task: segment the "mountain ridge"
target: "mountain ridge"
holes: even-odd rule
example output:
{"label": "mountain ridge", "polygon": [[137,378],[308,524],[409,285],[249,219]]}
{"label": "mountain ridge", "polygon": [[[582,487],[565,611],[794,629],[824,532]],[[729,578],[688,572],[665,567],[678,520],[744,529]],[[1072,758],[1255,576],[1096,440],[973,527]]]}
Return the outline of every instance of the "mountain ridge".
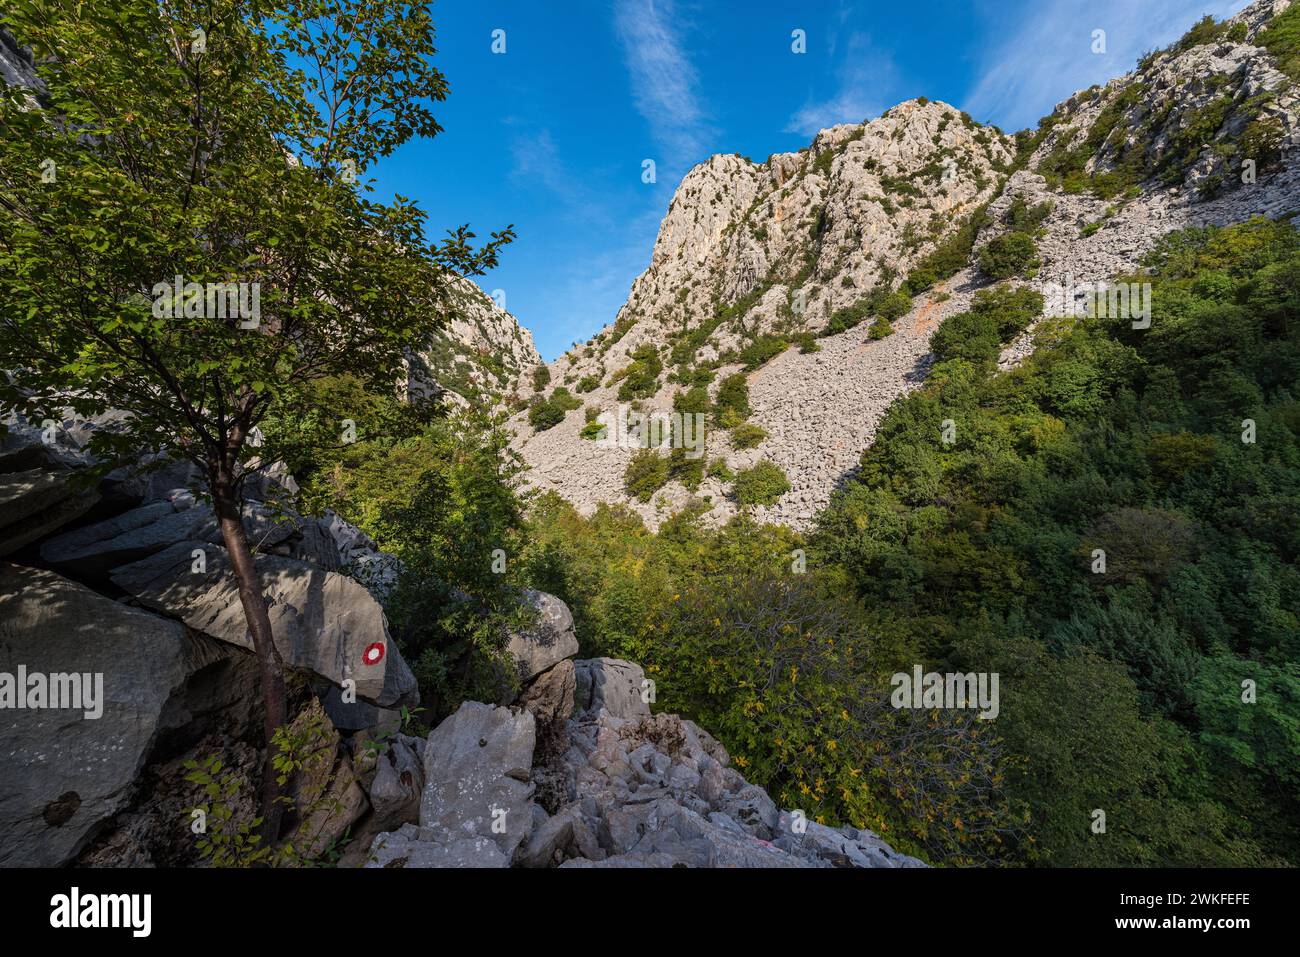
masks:
{"label": "mountain ridge", "polygon": [[[966,308],[977,290],[994,283],[977,262],[984,246],[1023,227],[1006,221],[1039,212],[1033,227],[1037,261],[1012,282],[1107,281],[1140,268],[1142,256],[1160,234],[1190,225],[1223,225],[1259,215],[1280,216],[1295,210],[1300,93],[1264,43],[1268,26],[1292,6],[1287,0],[1261,0],[1220,24],[1201,23],[1170,48],[1148,54],[1130,73],[1062,100],[1035,130],[1009,136],[943,103],[921,97],[897,105],[874,120],[822,129],[807,148],[755,163],[735,154],[714,155],[687,172],[667,209],[649,263],[611,324],[549,365],[549,381],[568,390],[558,424],[537,430],[523,410],[511,422],[532,489],[557,492],[588,515],[600,502],[626,504],[652,526],[695,502],[708,523],[724,522],[743,508],[728,475],[769,461],[784,471],[788,488],[770,503],[752,506],[757,518],[805,529],[855,468],[888,404],[924,380],[929,338],[943,321]],[[695,409],[703,386],[716,419],[720,383],[743,374],[751,409],[744,430],[714,422],[704,465],[661,465],[637,495],[628,490],[637,450],[592,442],[591,417],[622,407],[645,412]],[[1003,359],[1008,366],[1032,347],[1032,330]],[[1235,183],[1246,159],[1255,159],[1256,183]],[[947,276],[921,275],[945,261]],[[902,290],[916,292],[915,302],[896,298]],[[533,404],[550,399],[534,391]]]}

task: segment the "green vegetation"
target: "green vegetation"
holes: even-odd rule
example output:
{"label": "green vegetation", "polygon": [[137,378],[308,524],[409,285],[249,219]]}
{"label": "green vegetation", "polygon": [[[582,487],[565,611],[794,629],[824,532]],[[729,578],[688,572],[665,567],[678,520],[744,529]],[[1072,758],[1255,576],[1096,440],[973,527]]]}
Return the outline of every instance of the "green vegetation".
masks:
{"label": "green vegetation", "polygon": [[958,359],[977,364],[996,363],[1003,344],[1011,341],[1038,317],[1043,307],[1042,295],[1027,287],[1014,288],[1005,284],[976,293],[969,311],[949,317],[932,337],[931,349],[939,362]]}
{"label": "green vegetation", "polygon": [[731,428],[747,419],[751,413],[747,379],[743,373],[736,373],[729,376],[720,383],[714,405],[714,422],[724,428]]}
{"label": "green vegetation", "polygon": [[549,368],[544,364],[540,364],[534,368],[532,375],[532,383],[534,391],[539,393],[544,390],[551,380],[551,374]]}
{"label": "green vegetation", "polygon": [[1175,55],[1180,54],[1196,46],[1213,43],[1225,38],[1228,31],[1228,23],[1216,21],[1213,16],[1207,15],[1199,21],[1172,47],[1172,51]]}
{"label": "green vegetation", "polygon": [[982,272],[991,279],[1000,280],[1022,275],[1037,264],[1037,248],[1033,237],[1023,232],[1010,232],[994,238],[980,250],[979,261]]}
{"label": "green vegetation", "polygon": [[809,332],[800,332],[792,337],[792,342],[798,345],[801,354],[811,354],[820,351],[821,347],[813,333]]}
{"label": "green vegetation", "polygon": [[734,481],[732,492],[737,502],[742,505],[769,505],[774,503],[791,488],[783,471],[776,465],[767,460],[761,460],[752,467],[738,472]]}
{"label": "green vegetation", "polygon": [[789,343],[784,337],[772,335],[757,338],[741,350],[737,358],[744,366],[747,371],[754,371],[772,358],[783,352],[789,347]]}
{"label": "green vegetation", "polygon": [[1052,212],[1055,204],[1050,200],[1042,202],[1031,207],[1023,195],[1016,195],[1003,217],[1004,221],[1013,231],[1033,235]]}
{"label": "green vegetation", "polygon": [[1255,40],[1256,45],[1265,48],[1276,61],[1279,69],[1295,81],[1300,81],[1300,7],[1293,3],[1286,11],[1274,17],[1267,27],[1258,34]]}
{"label": "green vegetation", "polygon": [[733,445],[739,449],[750,449],[759,445],[767,436],[767,432],[760,426],[750,423],[743,423],[734,427],[730,433]]}
{"label": "green vegetation", "polygon": [[735,475],[724,459],[718,458],[709,464],[707,471],[708,475],[723,482],[729,483],[734,480]]}
{"label": "green vegetation", "polygon": [[529,404],[528,418],[529,424],[538,432],[544,431],[563,421],[569,411],[581,407],[582,402],[572,395],[565,386],[557,386],[548,398],[537,394]]}
{"label": "green vegetation", "polygon": [[[915,645],[935,669],[1000,671],[1004,698],[997,729],[1014,760],[1007,767],[1007,797],[1028,807],[1033,846],[1022,840],[1003,848],[1003,859],[1070,865],[1184,865],[1295,862],[1300,810],[1292,785],[1300,744],[1281,716],[1295,706],[1295,666],[1300,657],[1300,539],[1292,516],[1300,509],[1300,408],[1293,397],[1300,374],[1300,244],[1291,226],[1258,221],[1228,230],[1187,232],[1165,240],[1153,258],[1154,316],[1148,331],[1120,319],[1061,320],[1048,344],[1010,374],[997,374],[989,359],[1027,315],[996,328],[1006,308],[987,303],[936,336],[937,363],[925,388],[893,405],[863,461],[859,479],[832,502],[813,544],[817,559],[844,568],[879,631]],[[1088,814],[1097,806],[1126,824],[1102,840],[1088,832]],[[1242,676],[1258,683],[1259,705],[1242,704]],[[944,420],[955,423],[955,443],[940,442]],[[1248,418],[1256,424],[1257,440],[1242,442]],[[1097,548],[1105,552],[1105,571],[1097,571]]]}
{"label": "green vegetation", "polygon": [[908,278],[906,286],[914,296],[936,283],[949,278],[969,263],[974,244],[979,232],[988,221],[986,204],[966,216],[955,231],[936,245],[932,251],[924,257]]}
{"label": "green vegetation", "polygon": [[[452,712],[466,699],[488,700],[500,687],[504,657],[503,626],[519,623],[513,569],[502,575],[492,569],[492,552],[497,549],[517,555],[522,508],[513,486],[522,466],[508,448],[508,437],[498,424],[478,415],[453,421],[439,420],[420,427],[407,427],[396,435],[381,428],[358,429],[363,440],[322,453],[313,463],[303,462],[301,506],[314,512],[333,507],[373,537],[380,548],[396,555],[402,563],[396,586],[384,605],[394,635],[420,684],[422,704],[433,722]],[[391,413],[376,417],[377,422],[392,421]]]}
{"label": "green vegetation", "polygon": [[644,343],[631,353],[632,362],[615,376],[620,382],[618,398],[623,401],[639,398],[650,398],[657,392],[659,385],[658,378],[663,369],[663,363],[655,346],[649,343]]}
{"label": "green vegetation", "polygon": [[851,305],[835,311],[821,335],[825,337],[838,334],[856,326],[866,319],[875,317],[888,324],[906,314],[912,307],[912,297],[903,289],[891,291],[886,284],[881,283],[869,294]]}
{"label": "green vegetation", "polygon": [[624,484],[628,493],[642,502],[648,502],[653,495],[670,480],[670,463],[668,458],[658,453],[655,449],[648,448],[637,451],[627,465],[624,476]]}

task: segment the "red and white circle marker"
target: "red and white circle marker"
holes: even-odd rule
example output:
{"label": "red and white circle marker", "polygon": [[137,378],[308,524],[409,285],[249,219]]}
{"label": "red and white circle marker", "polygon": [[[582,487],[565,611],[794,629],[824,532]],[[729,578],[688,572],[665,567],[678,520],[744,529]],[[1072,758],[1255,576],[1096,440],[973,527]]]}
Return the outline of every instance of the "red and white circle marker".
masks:
{"label": "red and white circle marker", "polygon": [[364,664],[368,665],[375,665],[382,661],[385,653],[385,645],[381,642],[376,642],[368,646],[363,655]]}

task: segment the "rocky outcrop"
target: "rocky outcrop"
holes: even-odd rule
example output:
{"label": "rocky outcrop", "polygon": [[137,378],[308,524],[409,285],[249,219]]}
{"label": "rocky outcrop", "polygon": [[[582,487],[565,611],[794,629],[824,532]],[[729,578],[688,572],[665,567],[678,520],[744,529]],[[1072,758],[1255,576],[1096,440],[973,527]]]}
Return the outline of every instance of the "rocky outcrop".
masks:
{"label": "rocky outcrop", "polygon": [[410,395],[435,395],[462,406],[498,400],[514,395],[522,386],[525,379],[542,360],[535,347],[531,332],[521,326],[517,319],[469,279],[454,277],[448,292],[444,328],[408,360],[407,390]]}
{"label": "rocky outcrop", "polygon": [[617,718],[632,719],[649,716],[650,712],[647,680],[641,667],[630,662],[608,658],[599,658],[575,662],[575,676],[576,680],[575,703],[578,712],[607,713]]}
{"label": "rocky outcrop", "polygon": [[[110,600],[51,572],[0,564],[0,702],[5,710],[0,742],[4,771],[0,776],[0,866],[60,866],[72,860],[107,820],[127,805],[138,774],[160,735],[230,704],[221,691],[201,681],[192,696],[185,693],[191,679],[226,656],[192,638],[181,624]],[[241,669],[225,672],[237,692]]]}
{"label": "rocky outcrop", "polygon": [[7,555],[63,526],[88,511],[100,498],[94,489],[77,487],[70,474],[33,469],[26,471],[0,475],[0,556]]}
{"label": "rocky outcrop", "polygon": [[[260,554],[255,560],[267,601],[275,644],[287,666],[315,674],[340,687],[353,687],[356,697],[385,707],[419,699],[415,680],[389,636],[382,608],[359,582],[292,559]],[[116,568],[111,574],[112,582],[144,605],[179,619],[199,632],[251,650],[252,643],[227,554],[219,546],[193,540],[181,541],[148,558]]]}
{"label": "rocky outcrop", "polygon": [[[975,249],[1008,227],[999,218],[1017,195],[1056,203],[1039,243],[1041,263],[1032,283],[1105,282],[1137,268],[1159,236],[1185,227],[1240,222],[1258,214],[1279,218],[1300,208],[1300,91],[1257,42],[1261,30],[1290,4],[1285,0],[1260,0],[1227,22],[1245,25],[1245,38],[1226,29],[1214,42],[1157,52],[1124,78],[1071,96],[1046,120],[1041,141],[1015,173],[1015,143],[993,127],[982,127],[945,104],[915,99],[870,122],[822,130],[807,149],[755,163],[738,156],[714,156],[684,177],[662,222],[648,269],[637,278],[615,322],[550,365],[550,377],[598,411],[617,409],[622,378],[638,348],[651,348],[664,367],[641,411],[671,411],[675,394],[696,382],[672,381],[670,374],[712,363],[711,396],[726,376],[742,372],[748,381],[752,422],[767,433],[755,448],[738,448],[727,431],[710,424],[706,432],[707,461],[723,460],[734,473],[766,459],[782,469],[791,487],[773,504],[751,508],[756,518],[805,530],[855,468],[892,401],[922,384],[930,364],[929,338],[945,319],[965,309],[976,290],[988,283],[975,262],[921,296],[883,339],[871,339],[869,322],[818,340],[818,352],[790,348],[754,369],[736,363],[736,349],[770,334],[786,338],[824,329],[833,311],[857,302],[878,283],[895,288],[936,244],[950,238],[964,216],[988,202],[991,224],[979,236]],[[729,480],[707,475],[693,491],[674,479],[644,503],[628,495],[623,476],[636,449],[600,445],[581,436],[586,417],[575,410],[554,427],[534,432],[522,413],[512,421],[516,447],[530,467],[529,484],[562,495],[586,515],[600,503],[623,503],[653,527],[690,504],[701,506],[705,523],[721,523],[739,511]],[[1069,149],[1087,149],[1095,131],[1101,141],[1085,164],[1087,175],[1104,174],[1142,157],[1140,184],[1111,198],[1048,186],[1040,175]],[[1032,330],[1003,355],[1010,367],[1034,348]],[[1258,160],[1257,181],[1241,184],[1245,159]],[[1099,118],[1115,125],[1103,138]],[[1246,157],[1243,142],[1264,156]]]}
{"label": "rocky outcrop", "polygon": [[[419,819],[375,836],[364,861],[367,867],[821,867],[924,867],[921,861],[898,853],[871,832],[852,828],[835,829],[807,821],[800,812],[781,811],[762,788],[748,782],[732,767],[724,747],[692,722],[667,714],[649,715],[638,692],[635,706],[624,691],[642,670],[629,662],[599,658],[566,668],[566,661],[538,677],[521,697],[522,707],[498,707],[468,702],[430,734],[423,763],[425,779]],[[562,719],[553,713],[573,672],[589,675],[584,705]],[[533,708],[541,700],[559,727],[548,741],[539,736]],[[608,696],[595,689],[618,688]]]}
{"label": "rocky outcrop", "polygon": [[425,782],[419,817],[421,830],[443,845],[485,840],[494,843],[502,861],[508,862],[531,829],[533,788],[531,775],[536,723],[528,710],[497,707],[468,701],[430,734],[424,756]]}
{"label": "rocky outcrop", "polygon": [[535,622],[528,630],[509,634],[506,647],[514,663],[516,679],[525,682],[577,653],[579,647],[571,613],[566,604],[554,596],[527,588],[523,594],[524,603],[536,613]]}

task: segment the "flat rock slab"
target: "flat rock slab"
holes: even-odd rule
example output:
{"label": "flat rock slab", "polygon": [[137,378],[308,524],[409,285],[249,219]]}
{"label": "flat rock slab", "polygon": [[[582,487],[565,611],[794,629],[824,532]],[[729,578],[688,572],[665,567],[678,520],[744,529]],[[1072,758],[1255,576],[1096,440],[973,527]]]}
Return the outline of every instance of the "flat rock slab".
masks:
{"label": "flat rock slab", "polygon": [[[100,824],[123,808],[157,734],[167,701],[201,663],[182,624],[107,599],[52,572],[0,563],[0,747],[0,866],[61,866],[71,861],[94,835]],[[92,693],[96,674],[102,678],[102,716],[87,718],[84,697],[80,708],[15,708],[4,698],[6,681],[13,682],[23,665],[28,675],[77,674]]]}
{"label": "flat rock slab", "polygon": [[[418,699],[417,683],[389,636],[383,610],[364,587],[349,577],[325,571],[295,559],[259,554],[256,565],[267,600],[275,644],[287,666],[311,672],[339,686],[349,679],[355,682],[357,697],[387,707],[405,699]],[[113,582],[147,606],[165,613],[214,638],[249,649],[253,647],[227,553],[223,548],[204,541],[183,541],[138,562],[119,567],[110,574]],[[194,570],[201,552],[202,570]]]}
{"label": "flat rock slab", "polygon": [[0,474],[0,556],[9,554],[61,527],[84,513],[99,500],[99,494],[92,489],[77,488],[70,483],[68,473],[37,469]]}
{"label": "flat rock slab", "polygon": [[455,714],[445,720],[429,735],[424,758],[425,784],[420,807],[419,823],[438,843],[449,846],[461,840],[488,839],[494,842],[508,862],[518,847],[529,835],[533,826],[531,769],[536,736],[534,717],[528,710],[497,707],[476,702],[465,702]]}
{"label": "flat rock slab", "polygon": [[[206,505],[179,508],[171,502],[155,502],[128,511],[109,519],[55,536],[41,545],[41,556],[45,561],[85,574],[106,574],[114,567],[143,559],[181,541],[198,540],[220,545],[221,534],[212,509]],[[265,507],[246,503],[243,508],[244,525],[251,548],[267,549],[289,538],[295,530],[292,520],[279,517]]]}

